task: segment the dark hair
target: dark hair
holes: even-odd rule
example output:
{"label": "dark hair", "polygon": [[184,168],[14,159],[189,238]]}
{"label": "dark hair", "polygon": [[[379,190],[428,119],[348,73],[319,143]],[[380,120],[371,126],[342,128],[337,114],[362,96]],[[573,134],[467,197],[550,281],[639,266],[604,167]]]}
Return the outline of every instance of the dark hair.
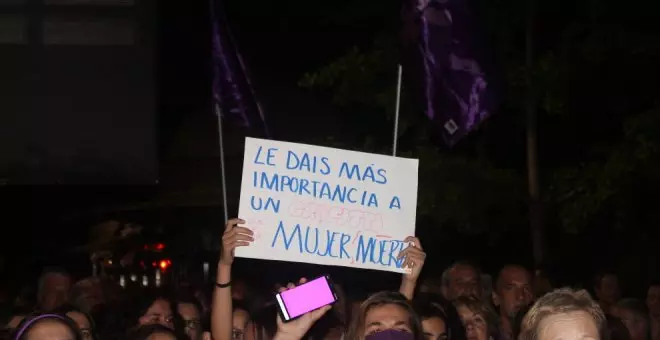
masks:
{"label": "dark hair", "polygon": [[465,329],[457,312],[455,307],[440,295],[431,293],[418,293],[413,300],[413,308],[418,317],[422,320],[437,317],[443,321],[447,330],[447,335],[449,340],[464,340],[467,338]]}
{"label": "dark hair", "polygon": [[607,276],[613,276],[617,278],[618,280],[618,275],[613,271],[607,270],[603,270],[598,273],[594,276],[593,285],[593,289],[600,289],[600,286],[603,279]]}
{"label": "dark hair", "polygon": [[68,317],[67,313],[73,312],[80,313],[86,317],[90,325],[90,329],[93,340],[97,340],[99,339],[97,331],[96,325],[93,318],[89,314],[84,312],[78,308],[74,306],[69,304],[64,305],[59,307],[52,313],[63,315],[62,316]]}
{"label": "dark hair", "polygon": [[67,317],[59,314],[44,313],[42,314],[34,314],[27,317],[18,325],[12,336],[12,339],[17,340],[27,340],[30,332],[34,326],[44,321],[53,321],[66,325],[74,336],[74,340],[82,340],[82,337],[74,321]]}
{"label": "dark hair", "polygon": [[155,289],[146,289],[139,292],[137,296],[134,297],[135,302],[131,302],[130,310],[132,313],[127,321],[129,322],[125,329],[130,329],[139,325],[139,321],[156,301],[161,300],[167,302],[172,310],[173,322],[175,332],[182,332],[185,326],[183,320],[177,311],[177,305],[172,298],[170,293],[162,289]]}
{"label": "dark hair", "polygon": [[123,339],[125,335],[126,325],[130,324],[129,320],[127,320],[127,308],[119,305],[111,305],[106,303],[95,306],[92,313],[96,326],[96,330],[98,334],[102,334],[104,340],[115,339]]}
{"label": "dark hair", "polygon": [[200,301],[194,295],[190,294],[177,294],[174,299],[174,302],[176,302],[176,305],[171,307],[176,310],[179,304],[189,304],[194,305],[200,315],[200,319],[202,317],[203,311],[203,307]]}
{"label": "dark hair", "polygon": [[39,276],[38,280],[37,291],[37,302],[41,304],[42,295],[46,277],[50,275],[58,275],[67,277],[72,278],[68,271],[61,267],[52,266],[44,268]]}
{"label": "dark hair", "polygon": [[480,277],[482,273],[479,267],[474,263],[470,261],[466,260],[460,260],[453,263],[443,271],[442,276],[442,285],[444,286],[448,286],[451,280],[450,275],[452,270],[457,267],[460,266],[470,267],[473,268],[479,278]]}
{"label": "dark hair", "polygon": [[264,306],[261,310],[256,313],[252,319],[253,326],[256,339],[261,339],[263,334],[265,333],[266,337],[271,338],[275,335],[277,328],[277,306],[273,299],[273,301]]}
{"label": "dark hair", "polygon": [[610,315],[606,315],[608,329],[609,335],[609,340],[630,340],[630,334],[626,326],[620,319]]}
{"label": "dark hair", "polygon": [[178,340],[187,340],[187,337],[181,333],[159,324],[151,324],[132,328],[129,330],[125,338],[127,340],[145,340],[154,334],[158,333],[162,333],[170,335]]}

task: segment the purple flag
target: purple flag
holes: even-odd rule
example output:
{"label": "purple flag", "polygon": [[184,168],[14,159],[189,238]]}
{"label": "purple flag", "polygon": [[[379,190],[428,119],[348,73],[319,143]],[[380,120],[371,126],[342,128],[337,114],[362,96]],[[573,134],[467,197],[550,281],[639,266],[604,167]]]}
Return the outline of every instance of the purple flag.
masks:
{"label": "purple flag", "polygon": [[270,137],[263,113],[254,91],[248,75],[246,67],[241,56],[238,51],[230,31],[219,0],[211,0],[212,31],[213,96],[215,104],[220,108],[223,116],[239,126],[248,128],[266,137]]}
{"label": "purple flag", "polygon": [[482,59],[475,22],[466,0],[406,0],[402,14],[404,22],[404,53],[408,57],[405,64],[406,77],[421,94],[424,110],[429,119],[439,128],[446,143],[451,147],[492,114],[496,105],[494,89],[483,68]]}

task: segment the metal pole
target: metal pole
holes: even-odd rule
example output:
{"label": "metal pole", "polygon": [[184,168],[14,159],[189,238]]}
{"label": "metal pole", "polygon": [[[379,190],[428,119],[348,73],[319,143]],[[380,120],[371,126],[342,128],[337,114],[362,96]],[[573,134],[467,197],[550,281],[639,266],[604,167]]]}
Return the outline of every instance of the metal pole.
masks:
{"label": "metal pole", "polygon": [[217,118],[218,128],[219,147],[219,151],[221,170],[221,178],[222,196],[223,204],[224,218],[225,222],[228,221],[228,213],[227,192],[225,172],[225,166],[224,145],[223,140],[222,117],[222,111],[219,105],[216,103],[214,107]]}
{"label": "metal pole", "polygon": [[402,87],[402,66],[400,63],[398,66],[398,73],[397,84],[395,114],[394,121],[393,142],[393,146],[392,148],[393,156],[396,157],[397,151],[398,133],[398,129],[400,110],[401,89]]}

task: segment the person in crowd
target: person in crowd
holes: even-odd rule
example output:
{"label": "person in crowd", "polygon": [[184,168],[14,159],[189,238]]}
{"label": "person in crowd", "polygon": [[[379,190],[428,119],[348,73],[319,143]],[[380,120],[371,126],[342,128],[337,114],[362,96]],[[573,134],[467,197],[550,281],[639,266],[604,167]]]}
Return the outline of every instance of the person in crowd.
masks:
{"label": "person in crowd", "polygon": [[631,340],[630,334],[625,324],[618,318],[614,316],[610,315],[606,315],[608,328],[609,340]]}
{"label": "person in crowd", "polygon": [[96,306],[104,303],[103,293],[100,280],[97,278],[86,278],[75,283],[71,289],[69,302],[85,313],[91,313]]}
{"label": "person in crowd", "polygon": [[436,294],[420,293],[415,298],[413,302],[413,308],[415,312],[420,319],[426,340],[466,340],[465,330],[461,320],[454,306],[450,303],[446,301],[440,295]]}
{"label": "person in crowd", "polygon": [[388,292],[381,292],[372,295],[362,303],[359,312],[353,318],[347,334],[347,338],[356,340],[397,339],[419,340],[424,339],[424,332],[420,321],[406,297],[400,293]]}
{"label": "person in crowd", "polygon": [[173,329],[175,328],[174,319],[173,305],[167,295],[157,290],[155,291],[146,291],[140,294],[139,295],[133,310],[131,311],[138,316],[132,320],[128,320],[129,324],[129,328],[138,325],[160,324],[166,327]]}
{"label": "person in crowd", "polygon": [[250,315],[247,308],[243,306],[243,304],[239,302],[235,301],[233,304],[233,314],[232,337],[233,340],[243,340],[246,329],[250,320]]}
{"label": "person in crowd", "polygon": [[78,328],[83,340],[99,340],[96,332],[96,328],[93,320],[91,316],[72,305],[66,304],[61,306],[54,311],[53,312],[67,317],[74,321]]}
{"label": "person in crowd", "polygon": [[203,338],[202,307],[198,300],[193,296],[180,295],[176,298],[177,310],[183,321],[184,325],[184,331],[191,340],[202,340]]}
{"label": "person in crowd", "polygon": [[75,322],[67,317],[57,314],[46,313],[48,314],[34,314],[26,317],[17,327],[12,338],[15,340],[82,340],[82,337]]}
{"label": "person in crowd", "polygon": [[461,296],[453,302],[465,328],[466,334],[468,340],[491,340],[496,339],[499,335],[497,316],[495,312],[488,302],[480,300],[476,297],[468,296]]}
{"label": "person in crowd", "polygon": [[614,316],[618,317],[626,326],[630,334],[631,340],[650,340],[651,335],[650,330],[650,325],[649,312],[647,306],[643,301],[636,299],[623,299],[618,301],[612,310]]}
{"label": "person in crowd", "polygon": [[518,265],[506,265],[499,272],[492,297],[494,305],[498,307],[500,319],[499,324],[501,337],[505,340],[514,340],[513,335],[512,323],[518,311],[531,303],[533,299],[531,274],[523,267]]}
{"label": "person in crowd", "polygon": [[184,335],[180,335],[170,328],[159,324],[152,324],[148,325],[144,325],[130,329],[125,338],[127,340],[188,340]]}
{"label": "person in crowd", "polygon": [[593,288],[598,302],[602,310],[606,313],[611,313],[610,308],[614,306],[620,297],[620,291],[618,278],[616,274],[609,272],[604,272],[595,276]]}
{"label": "person in crowd", "polygon": [[53,267],[44,270],[39,278],[38,282],[37,299],[38,309],[43,312],[49,312],[68,302],[69,298],[69,292],[71,288],[71,277],[64,269]]}
{"label": "person in crowd", "polygon": [[480,277],[481,277],[480,272],[475,266],[465,261],[460,261],[453,264],[444,271],[442,275],[442,294],[446,300],[453,301],[462,296],[469,296],[482,297]]}
{"label": "person in crowd", "polygon": [[579,340],[583,339],[596,340],[607,339],[608,332],[605,315],[599,305],[590,296],[585,290],[576,291],[565,287],[549,293],[538,299],[523,318],[519,340]]}
{"label": "person in crowd", "polygon": [[647,291],[646,300],[647,307],[649,310],[651,326],[651,334],[652,340],[660,340],[660,281],[650,284]]}

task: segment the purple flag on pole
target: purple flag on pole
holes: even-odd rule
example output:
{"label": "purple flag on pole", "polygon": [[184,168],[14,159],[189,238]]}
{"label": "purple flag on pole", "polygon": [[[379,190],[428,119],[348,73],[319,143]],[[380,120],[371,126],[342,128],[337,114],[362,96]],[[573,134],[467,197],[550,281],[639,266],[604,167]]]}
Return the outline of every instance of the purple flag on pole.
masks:
{"label": "purple flag on pole", "polygon": [[424,110],[429,119],[439,128],[446,143],[451,147],[491,115],[496,105],[494,89],[490,78],[485,72],[476,29],[476,24],[466,0],[404,0],[403,16],[404,24],[403,30],[404,52],[407,57],[404,68],[408,74],[406,77],[421,94]]}
{"label": "purple flag on pole", "polygon": [[213,98],[223,117],[242,127],[248,128],[266,137],[270,137],[261,106],[258,101],[248,75],[247,69],[233,39],[219,0],[210,0],[211,6],[212,34]]}

